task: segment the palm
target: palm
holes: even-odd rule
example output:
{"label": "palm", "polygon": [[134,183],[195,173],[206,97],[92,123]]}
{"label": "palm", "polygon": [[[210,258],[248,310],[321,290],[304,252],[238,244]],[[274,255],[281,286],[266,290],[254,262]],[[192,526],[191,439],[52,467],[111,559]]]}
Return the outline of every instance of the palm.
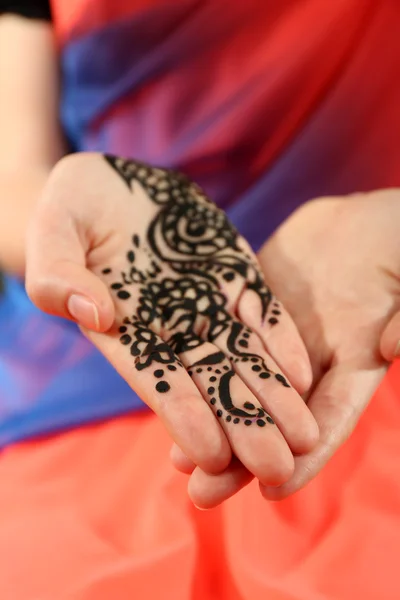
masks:
{"label": "palm", "polygon": [[[314,475],[352,431],[359,417],[385,374],[386,365],[379,353],[379,341],[385,326],[399,303],[400,283],[396,276],[396,237],[393,210],[399,213],[399,199],[394,192],[383,192],[375,197],[323,200],[308,205],[298,212],[270,241],[262,250],[260,258],[265,274],[291,313],[308,348],[314,375],[314,386],[307,403],[317,420],[320,430],[320,443],[309,455],[297,458],[295,475],[288,484],[279,489],[267,491],[268,497],[281,497],[303,485]],[[306,221],[308,233],[306,238],[294,234]],[[281,273],[292,283],[289,289],[282,284]],[[323,260],[317,258],[318,247],[324,250]]]}
{"label": "palm", "polygon": [[[364,196],[326,199],[310,202],[294,214],[263,247],[259,255],[259,260],[265,276],[292,316],[308,349],[314,376],[313,386],[306,399],[320,429],[320,441],[312,452],[295,458],[295,472],[290,481],[278,488],[261,488],[262,493],[269,499],[279,499],[291,494],[312,479],[353,430],[362,412],[384,376],[387,365],[379,353],[380,338],[385,327],[400,305],[400,273],[398,261],[398,235],[396,231],[400,216],[400,191],[384,191]],[[193,473],[190,487],[193,499],[198,504],[214,504],[236,491],[250,479],[241,466],[236,464],[222,476],[226,478],[221,495],[206,490],[211,481],[198,470]]]}

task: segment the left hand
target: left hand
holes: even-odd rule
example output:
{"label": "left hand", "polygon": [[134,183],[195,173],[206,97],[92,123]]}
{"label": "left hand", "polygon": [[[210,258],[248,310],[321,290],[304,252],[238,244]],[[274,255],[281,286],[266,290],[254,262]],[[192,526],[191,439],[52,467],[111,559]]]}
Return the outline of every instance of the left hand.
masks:
{"label": "left hand", "polygon": [[[314,383],[307,402],[319,426],[320,440],[315,449],[305,455],[296,457],[294,474],[288,482],[276,488],[259,485],[266,499],[281,499],[297,491],[315,476],[352,432],[387,369],[385,359],[392,360],[400,335],[400,258],[398,236],[398,225],[400,221],[400,189],[353,195],[345,198],[323,198],[306,203],[288,219],[260,251],[259,259],[265,275],[293,318],[305,342],[312,363]],[[177,448],[173,448],[172,459],[177,468],[192,473],[188,491],[197,507],[213,507],[229,497],[250,481],[252,477],[237,460],[220,476],[207,475],[191,465]]]}

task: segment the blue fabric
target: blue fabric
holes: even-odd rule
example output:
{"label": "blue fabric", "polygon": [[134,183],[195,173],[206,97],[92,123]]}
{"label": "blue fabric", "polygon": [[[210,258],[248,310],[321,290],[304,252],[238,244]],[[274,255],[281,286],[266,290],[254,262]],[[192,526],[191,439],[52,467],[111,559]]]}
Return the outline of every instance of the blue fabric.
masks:
{"label": "blue fabric", "polygon": [[146,407],[143,403],[100,353],[86,340],[74,323],[43,314],[32,304],[27,296],[22,283],[13,278],[5,278],[5,294],[0,296],[0,446],[29,437],[77,425],[83,422],[90,422]]}

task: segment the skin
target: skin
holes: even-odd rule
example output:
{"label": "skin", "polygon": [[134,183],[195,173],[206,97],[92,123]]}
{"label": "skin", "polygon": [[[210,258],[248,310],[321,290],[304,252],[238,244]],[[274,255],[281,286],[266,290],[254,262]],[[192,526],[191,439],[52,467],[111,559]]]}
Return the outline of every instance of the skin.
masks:
{"label": "skin", "polygon": [[[394,189],[340,198],[323,198],[307,203],[287,220],[261,250],[259,260],[266,277],[284,302],[294,319],[309,351],[314,377],[313,386],[305,398],[319,426],[320,440],[311,452],[295,458],[295,470],[289,482],[274,488],[260,484],[261,492],[266,499],[279,500],[291,495],[315,477],[356,426],[357,422],[387,370],[387,361],[392,359],[400,336],[399,324],[400,292],[400,265],[398,261],[398,225],[400,217],[400,190]],[[196,505],[205,509],[214,506],[235,493],[253,478],[237,461],[222,475],[210,476],[193,467],[178,448],[174,447],[171,454],[175,467],[190,474],[189,494]],[[325,253],[320,261],[322,247]]]}
{"label": "skin", "polygon": [[27,226],[37,200],[52,168],[65,152],[65,148],[58,120],[58,64],[51,27],[43,22],[21,18],[15,15],[0,15],[0,129],[1,133],[0,158],[0,264],[8,272],[23,276],[25,267],[25,238]]}
{"label": "skin", "polygon": [[[66,151],[58,120],[58,61],[51,26],[39,21],[29,20],[13,15],[1,15],[0,20],[0,84],[2,92],[0,99],[0,124],[2,132],[2,143],[0,147],[0,188],[1,200],[0,239],[0,263],[7,272],[21,276],[25,275],[25,241],[28,224],[37,208],[38,201],[54,166]],[[86,314],[82,319],[85,326],[101,331],[110,326],[115,308],[111,306],[109,292],[100,286],[100,299],[99,314],[94,313],[90,303],[83,309]],[[291,374],[295,386],[302,392],[310,384],[310,367],[302,344],[299,340],[296,360],[290,360],[297,364]],[[285,450],[286,459],[271,479],[273,469],[267,465],[270,473],[267,479],[276,483],[289,476],[293,468],[293,460],[291,450]],[[218,450],[218,446],[212,450],[217,459],[208,464],[202,464],[211,470],[225,466],[230,456],[230,448],[219,431],[220,446],[225,446],[225,457]],[[305,437],[304,450],[316,440],[315,423],[310,435]],[[272,355],[279,336],[271,335],[267,343]],[[292,440],[293,447],[301,450],[301,434],[297,440]],[[65,314],[68,306],[64,306],[59,314]],[[278,437],[282,448],[287,444]],[[81,242],[82,231],[76,232]],[[114,186],[119,184],[114,178]],[[279,359],[279,351],[274,353]],[[39,288],[45,286],[41,281]],[[295,350],[293,346],[288,355]],[[56,241],[61,241],[62,235]]]}
{"label": "skin", "polygon": [[[372,227],[373,239],[379,224],[368,220],[372,204],[361,197],[358,211],[349,208],[349,198],[317,200],[307,205],[289,219],[266,245],[260,255],[261,264],[274,290],[292,312],[308,346],[314,369],[314,390],[309,402],[322,430],[321,441],[312,454],[297,459],[293,476],[285,486],[262,490],[266,497],[281,498],[295,491],[314,476],[351,431],[386,367],[379,357],[379,336],[383,328],[380,349],[385,360],[391,360],[397,352],[400,335],[400,319],[396,306],[396,292],[385,292],[386,301],[381,298],[381,324],[360,326],[359,311],[347,331],[363,330],[356,347],[362,347],[362,356],[373,357],[373,367],[366,370],[354,369],[352,387],[347,389],[350,377],[345,340],[346,325],[351,305],[340,286],[347,283],[346,277],[357,282],[357,290],[370,275],[397,289],[397,266],[383,274],[376,265],[391,262],[390,256],[398,256],[388,236],[382,239],[379,251],[382,255],[381,263],[377,263],[377,255],[370,256],[367,231]],[[0,149],[0,187],[1,203],[0,234],[0,263],[8,272],[23,276],[25,271],[25,241],[27,225],[36,208],[38,199],[54,165],[65,152],[65,146],[58,122],[58,74],[57,59],[51,27],[47,24],[10,15],[1,15],[0,21],[0,127],[2,134]],[[216,505],[246,484],[254,476],[234,458],[229,468],[224,473],[213,476],[197,468],[190,479],[189,492],[196,504],[205,507]],[[172,454],[174,464],[183,471],[192,473],[195,465],[175,445]],[[332,214],[345,224],[338,246],[332,238]],[[379,219],[393,211],[393,225],[397,215],[394,203],[380,204]],[[341,271],[349,256],[359,256],[359,265],[352,264],[345,278]],[[364,209],[368,222],[363,224],[363,234],[356,228]],[[376,192],[370,199],[386,196],[387,192]],[[323,259],[315,261],[315,256],[321,257],[321,247],[325,247]],[[361,241],[354,254],[354,239]],[[359,305],[361,300],[353,297],[352,304]],[[302,261],[298,261],[296,251],[301,251]],[[309,301],[309,291],[314,296],[313,305]],[[110,316],[99,327],[106,327]]]}
{"label": "skin", "polygon": [[[220,272],[219,297],[226,299],[225,311],[232,324],[219,335],[208,337],[209,319],[204,312],[194,329],[201,343],[192,349],[173,345],[167,365],[177,367],[169,371],[160,356],[152,360],[144,343],[137,352],[135,319],[154,334],[154,343],[157,348],[177,335],[183,325],[175,327],[176,317],[164,319],[165,311],[150,322],[146,321],[140,298],[153,283],[162,286],[164,281],[175,282],[171,290],[178,293],[180,280],[171,265],[151,251],[150,228],[164,207],[152,201],[143,184],[136,180],[129,185],[100,154],[74,154],[60,161],[53,171],[38,202],[28,233],[26,287],[31,299],[42,311],[77,321],[85,334],[107,358],[132,388],[160,418],[174,440],[194,463],[209,473],[220,473],[228,467],[233,453],[265,485],[278,486],[291,478],[294,466],[293,454],[308,452],[318,441],[318,430],[315,421],[298,392],[282,379],[282,372],[303,393],[309,386],[311,373],[306,350],[289,315],[279,303],[279,323],[271,325],[272,310],[262,319],[260,299],[238,275],[228,283]],[[222,405],[207,368],[190,369],[191,365],[222,352],[226,357],[219,363],[220,369],[233,369],[229,385],[233,405],[250,413],[261,410],[261,427],[259,418],[229,418],[231,413]],[[230,363],[229,334],[232,326],[249,327],[248,350],[250,359]],[[120,283],[133,265],[146,273],[155,257],[160,269],[152,278],[140,285]],[[238,260],[256,260],[247,243],[239,236],[234,254]],[[262,362],[270,371],[268,379],[260,379]],[[181,233],[191,222],[182,217],[178,222]],[[169,253],[167,242],[160,233],[159,246]],[[217,404],[210,403],[210,395],[217,397]],[[217,218],[218,210],[214,207],[212,222]],[[80,308],[76,297],[85,298]],[[201,206],[213,206],[201,199]],[[226,255],[224,249],[215,256]],[[200,254],[192,258],[201,260]]]}

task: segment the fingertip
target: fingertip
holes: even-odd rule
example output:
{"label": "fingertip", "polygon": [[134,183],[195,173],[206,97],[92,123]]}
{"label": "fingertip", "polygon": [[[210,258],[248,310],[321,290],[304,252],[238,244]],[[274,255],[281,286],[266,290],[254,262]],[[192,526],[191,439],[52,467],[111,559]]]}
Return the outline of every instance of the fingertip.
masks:
{"label": "fingertip", "polygon": [[202,457],[198,462],[199,467],[206,473],[210,475],[218,475],[225,471],[225,470],[229,465],[231,458],[231,451],[228,443],[226,443],[227,448],[224,448],[219,451],[208,451],[206,456]]}
{"label": "fingertip", "polygon": [[230,464],[226,470],[218,475],[212,475],[203,471],[197,467],[193,472],[188,483],[188,494],[194,505],[201,510],[208,510],[216,507],[237,493],[253,479],[253,475],[245,468],[237,458],[233,458]]}
{"label": "fingertip", "polygon": [[289,496],[290,494],[285,487],[277,487],[265,486],[260,483],[259,486],[260,492],[264,499],[271,501],[278,501],[283,500]]}
{"label": "fingertip", "polygon": [[308,410],[307,420],[303,424],[301,429],[295,437],[292,433],[290,442],[290,446],[293,452],[297,455],[302,455],[307,454],[313,450],[317,445],[320,439],[320,434],[317,422],[310,412]]}
{"label": "fingertip", "polygon": [[106,286],[98,277],[81,265],[60,263],[52,265],[46,269],[46,273],[39,274],[30,277],[26,284],[26,291],[32,302],[40,309],[47,313],[72,320],[86,329],[97,332],[104,332],[109,330],[115,320],[115,309],[113,301]]}
{"label": "fingertip", "polygon": [[98,309],[95,302],[83,295],[74,293],[67,299],[67,310],[70,316],[80,325],[88,329],[98,332],[100,331],[100,318]]}
{"label": "fingertip", "polygon": [[294,473],[295,467],[294,458],[292,454],[289,450],[285,454],[281,453],[280,459],[270,466],[267,476],[267,481],[261,482],[264,486],[274,488],[278,487],[286,483],[290,480]]}
{"label": "fingertip", "polygon": [[190,475],[194,470],[196,466],[182,451],[177,444],[174,443],[171,448],[170,453],[170,458],[173,465],[179,472]]}
{"label": "fingertip", "polygon": [[189,378],[188,387],[192,388],[193,382],[185,372],[184,377],[180,383],[179,392],[171,394],[169,398],[158,399],[157,403],[147,402],[153,409],[162,421],[180,451],[174,448],[172,456],[177,459],[180,467],[189,468],[187,461],[199,466],[203,471],[212,474],[218,474],[224,471],[230,463],[232,455],[230,444],[215,417],[196,388],[196,393],[189,392],[185,385],[185,379]]}
{"label": "fingertip", "polygon": [[[301,356],[295,351],[291,354],[292,358],[289,365],[285,365],[285,371],[289,374],[288,377],[292,385],[300,395],[307,393],[311,387],[313,379],[312,368],[308,356]],[[290,356],[290,349],[287,354]]]}
{"label": "fingertip", "polygon": [[281,484],[276,486],[259,484],[259,488],[262,495],[266,500],[273,501],[280,501],[285,499],[302,489],[310,480],[310,477],[301,476],[303,472],[295,470],[290,478]]}
{"label": "fingertip", "polygon": [[380,351],[383,358],[389,362],[391,362],[395,359],[400,357],[400,312],[397,312],[392,318],[387,325],[385,329],[382,334],[380,341]]}

